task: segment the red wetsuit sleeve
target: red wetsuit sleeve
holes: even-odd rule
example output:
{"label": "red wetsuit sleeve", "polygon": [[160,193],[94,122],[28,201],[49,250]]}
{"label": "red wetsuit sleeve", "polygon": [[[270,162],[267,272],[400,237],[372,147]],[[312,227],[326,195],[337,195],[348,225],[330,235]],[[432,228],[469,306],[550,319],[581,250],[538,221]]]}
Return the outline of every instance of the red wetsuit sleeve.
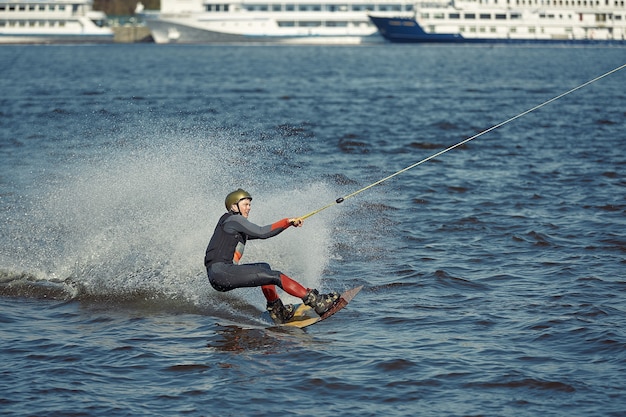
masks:
{"label": "red wetsuit sleeve", "polygon": [[286,218],[276,222],[271,225],[271,230],[281,229],[285,229],[291,226],[291,225],[288,218]]}

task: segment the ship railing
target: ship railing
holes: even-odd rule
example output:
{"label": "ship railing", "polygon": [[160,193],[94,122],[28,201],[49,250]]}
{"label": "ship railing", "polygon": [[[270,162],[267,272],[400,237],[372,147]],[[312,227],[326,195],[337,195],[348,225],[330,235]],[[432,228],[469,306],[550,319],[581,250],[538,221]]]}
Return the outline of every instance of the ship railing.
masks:
{"label": "ship railing", "polygon": [[438,1],[434,0],[429,0],[431,1],[420,1],[415,3],[415,7],[419,9],[420,8],[444,8],[450,6],[454,7],[455,2],[452,0],[442,0]]}

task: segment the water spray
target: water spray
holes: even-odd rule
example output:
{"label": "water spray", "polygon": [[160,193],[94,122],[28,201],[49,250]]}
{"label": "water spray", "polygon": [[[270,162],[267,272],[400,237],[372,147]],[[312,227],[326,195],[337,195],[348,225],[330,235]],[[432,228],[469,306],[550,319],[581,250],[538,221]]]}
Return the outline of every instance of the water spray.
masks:
{"label": "water spray", "polygon": [[511,122],[543,107],[574,92],[587,86],[620,70],[626,68],[626,64],[622,65],[599,76],[552,98],[519,114],[474,135],[411,165],[356,191],[338,198],[333,202],[324,206],[305,215],[300,217],[303,220],[308,218],[326,209],[338,204],[388,180],[422,164],[469,142],[483,135],[501,127]]}

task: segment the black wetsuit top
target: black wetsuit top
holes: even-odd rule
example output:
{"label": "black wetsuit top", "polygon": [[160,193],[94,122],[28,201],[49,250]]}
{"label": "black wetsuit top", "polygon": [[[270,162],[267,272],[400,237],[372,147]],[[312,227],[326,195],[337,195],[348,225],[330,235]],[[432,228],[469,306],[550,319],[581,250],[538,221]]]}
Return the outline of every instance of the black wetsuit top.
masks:
{"label": "black wetsuit top", "polygon": [[280,271],[271,270],[268,264],[259,264],[237,265],[243,254],[247,239],[265,239],[278,235],[290,226],[289,219],[283,219],[268,226],[259,226],[249,221],[244,217],[235,213],[225,213],[219,220],[211,239],[206,250],[204,261],[209,279],[213,287],[220,291],[228,291],[235,288],[265,285],[280,285]]}

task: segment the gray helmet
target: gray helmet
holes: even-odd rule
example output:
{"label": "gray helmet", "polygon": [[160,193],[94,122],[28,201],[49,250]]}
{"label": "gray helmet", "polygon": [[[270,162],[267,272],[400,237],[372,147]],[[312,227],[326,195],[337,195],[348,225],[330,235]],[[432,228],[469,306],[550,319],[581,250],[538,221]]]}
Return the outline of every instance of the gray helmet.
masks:
{"label": "gray helmet", "polygon": [[240,188],[228,194],[225,200],[225,206],[227,211],[229,211],[232,205],[237,203],[242,200],[247,199],[252,200],[251,194]]}

